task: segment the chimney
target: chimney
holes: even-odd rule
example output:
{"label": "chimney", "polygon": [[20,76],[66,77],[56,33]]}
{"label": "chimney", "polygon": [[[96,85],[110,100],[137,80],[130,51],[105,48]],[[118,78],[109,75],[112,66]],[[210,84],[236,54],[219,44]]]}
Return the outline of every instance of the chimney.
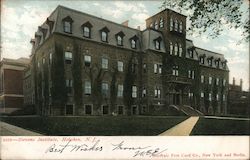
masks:
{"label": "chimney", "polygon": [[140,30],[140,26],[137,26],[137,30]]}
{"label": "chimney", "polygon": [[233,86],[235,86],[235,77],[233,77]]}
{"label": "chimney", "polygon": [[121,24],[127,27],[128,27],[129,20],[127,20],[121,23]]}
{"label": "chimney", "polygon": [[243,80],[241,79],[240,79],[240,85],[242,91]]}

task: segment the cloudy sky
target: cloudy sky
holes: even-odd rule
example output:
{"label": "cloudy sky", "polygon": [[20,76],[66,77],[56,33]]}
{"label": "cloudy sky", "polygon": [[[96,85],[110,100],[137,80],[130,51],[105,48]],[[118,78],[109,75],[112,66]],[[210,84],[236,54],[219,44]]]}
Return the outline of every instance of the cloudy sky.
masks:
{"label": "cloudy sky", "polygon": [[[159,7],[163,1],[135,1],[131,2],[127,1],[83,1],[79,0],[72,1],[62,0],[58,1],[40,0],[2,0],[1,13],[1,49],[2,57],[7,58],[29,57],[31,50],[30,39],[33,38],[38,26],[42,24],[50,14],[58,5],[62,5],[106,19],[119,23],[129,19],[129,26],[135,28],[139,25],[143,30],[145,27],[145,19],[160,11]],[[194,44],[198,47],[221,53],[223,53],[228,61],[230,72],[230,82],[232,82],[232,77],[236,77],[236,83],[238,85],[241,77],[243,80],[243,87],[246,91],[249,87],[249,48],[247,43],[236,44],[243,38],[241,36],[242,30],[229,29],[226,25],[224,30],[221,36],[215,39],[209,38],[206,34],[200,35],[196,34],[186,37],[194,41]],[[187,16],[190,12],[186,12]]]}

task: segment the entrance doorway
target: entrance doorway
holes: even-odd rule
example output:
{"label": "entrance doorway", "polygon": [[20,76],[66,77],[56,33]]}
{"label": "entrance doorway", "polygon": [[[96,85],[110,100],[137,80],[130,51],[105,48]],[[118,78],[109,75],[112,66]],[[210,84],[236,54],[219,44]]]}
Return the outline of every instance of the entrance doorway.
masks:
{"label": "entrance doorway", "polygon": [[173,96],[173,104],[176,105],[180,105],[180,94],[178,93],[174,93]]}

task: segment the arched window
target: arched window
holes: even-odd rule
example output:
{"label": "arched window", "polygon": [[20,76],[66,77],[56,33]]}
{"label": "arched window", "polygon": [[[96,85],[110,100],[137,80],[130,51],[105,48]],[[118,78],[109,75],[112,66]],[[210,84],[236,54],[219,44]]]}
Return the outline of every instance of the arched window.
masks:
{"label": "arched window", "polygon": [[182,20],[179,25],[179,32],[182,33],[183,31],[183,25]]}
{"label": "arched window", "polygon": [[84,37],[90,37],[90,28],[86,26],[83,28],[83,33]]}
{"label": "arched window", "polygon": [[174,49],[176,57],[178,54],[178,44],[176,42]]}
{"label": "arched window", "polygon": [[64,21],[64,32],[71,33],[72,28],[71,27],[71,23],[67,21]]}
{"label": "arched window", "polygon": [[155,29],[158,30],[158,22],[156,20],[155,25]]}
{"label": "arched window", "polygon": [[176,18],[175,23],[175,31],[178,31],[178,20]]}
{"label": "arched window", "polygon": [[170,31],[174,30],[173,29],[174,23],[172,18],[170,18]]}
{"label": "arched window", "polygon": [[182,57],[182,53],[183,49],[182,51],[182,46],[183,45],[179,44],[179,57]]}
{"label": "arched window", "polygon": [[164,26],[164,22],[162,17],[160,20],[160,28],[163,28]]}
{"label": "arched window", "polygon": [[170,44],[170,55],[173,55],[173,45],[171,41]]}
{"label": "arched window", "polygon": [[107,33],[104,31],[102,31],[101,34],[101,40],[105,42],[107,42]]}

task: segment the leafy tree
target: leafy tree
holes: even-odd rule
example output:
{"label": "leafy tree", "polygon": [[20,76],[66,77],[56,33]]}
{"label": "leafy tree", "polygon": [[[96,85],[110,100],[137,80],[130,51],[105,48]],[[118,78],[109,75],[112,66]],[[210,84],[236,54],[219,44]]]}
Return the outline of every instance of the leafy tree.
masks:
{"label": "leafy tree", "polygon": [[249,18],[249,2],[242,0],[164,0],[160,8],[163,9],[169,8],[172,9],[176,9],[180,11],[188,11],[192,13],[188,15],[191,23],[190,27],[187,31],[191,34],[196,30],[200,34],[203,32],[207,32],[209,36],[213,38],[217,37],[223,31],[223,26],[227,25],[231,28],[239,29],[243,29],[242,36],[245,38],[241,39],[249,43],[249,23],[250,25]]}

